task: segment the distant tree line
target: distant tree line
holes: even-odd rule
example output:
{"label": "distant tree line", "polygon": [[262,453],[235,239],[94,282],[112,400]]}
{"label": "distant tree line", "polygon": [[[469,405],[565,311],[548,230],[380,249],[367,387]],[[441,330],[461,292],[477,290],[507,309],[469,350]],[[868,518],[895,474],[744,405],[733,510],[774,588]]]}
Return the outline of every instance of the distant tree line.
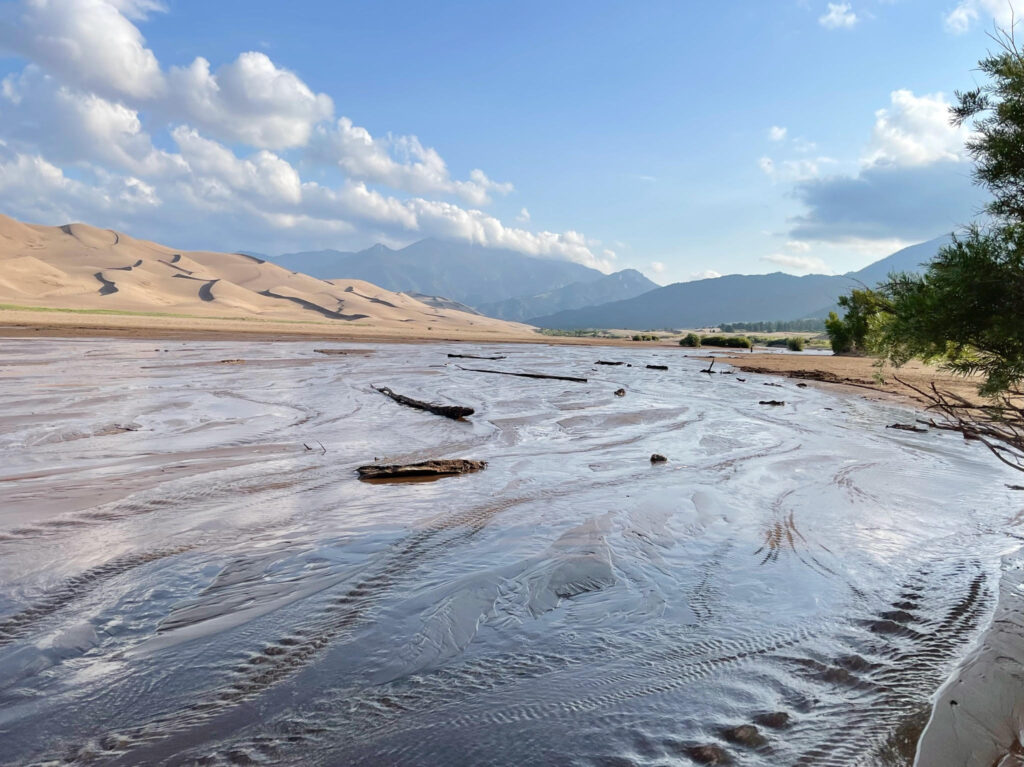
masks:
{"label": "distant tree line", "polygon": [[725,333],[750,332],[770,333],[779,332],[825,332],[825,319],[817,318],[802,319],[786,321],[748,322],[724,323],[719,326],[720,330]]}

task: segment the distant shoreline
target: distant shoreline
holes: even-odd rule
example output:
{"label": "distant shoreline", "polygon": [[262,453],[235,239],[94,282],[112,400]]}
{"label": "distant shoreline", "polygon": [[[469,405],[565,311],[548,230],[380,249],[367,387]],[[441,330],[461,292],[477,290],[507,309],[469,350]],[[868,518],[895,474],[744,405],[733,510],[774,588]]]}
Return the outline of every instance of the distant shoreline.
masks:
{"label": "distant shoreline", "polygon": [[[637,342],[627,339],[543,335],[538,333],[521,335],[469,330],[454,335],[450,329],[434,333],[398,332],[364,326],[343,327],[333,323],[302,323],[238,319],[215,319],[184,317],[45,312],[45,322],[37,311],[1,310],[0,315],[0,338],[113,338],[144,341],[311,342],[538,344],[627,348],[637,351],[679,349],[674,342]],[[891,367],[877,368],[875,359],[866,357],[844,357],[818,354],[734,353],[730,350],[707,347],[700,351],[743,372],[798,379],[809,384],[865,395],[870,392],[879,398],[920,406],[928,404],[915,393],[893,380],[893,373],[917,386],[927,387],[932,383],[972,400],[977,399],[977,382],[943,372],[914,361],[896,371]],[[876,380],[881,373],[883,382]]]}

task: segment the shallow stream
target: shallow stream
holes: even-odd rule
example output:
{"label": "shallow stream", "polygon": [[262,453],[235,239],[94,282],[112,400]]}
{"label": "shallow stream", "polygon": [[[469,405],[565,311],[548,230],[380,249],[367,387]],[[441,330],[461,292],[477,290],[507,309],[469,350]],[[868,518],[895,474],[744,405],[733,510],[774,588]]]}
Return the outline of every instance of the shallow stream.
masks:
{"label": "shallow stream", "polygon": [[[1020,544],[1024,495],[1005,486],[1021,480],[978,445],[946,432],[909,433],[884,428],[915,415],[895,405],[758,375],[703,375],[704,361],[672,349],[526,346],[8,340],[0,352],[0,763],[394,765],[686,765],[726,755],[739,765],[908,765],[931,698],[992,616],[1001,555]],[[354,469],[375,459],[473,458],[489,462],[486,471],[427,483],[373,484],[358,481]],[[414,397],[473,406],[477,414],[460,423],[401,406],[373,390],[374,383]],[[460,368],[586,376],[588,383],[510,377]],[[447,353],[506,356],[501,360],[449,359]],[[315,353],[324,346],[352,350],[341,356]],[[597,367],[599,357],[633,364]]]}

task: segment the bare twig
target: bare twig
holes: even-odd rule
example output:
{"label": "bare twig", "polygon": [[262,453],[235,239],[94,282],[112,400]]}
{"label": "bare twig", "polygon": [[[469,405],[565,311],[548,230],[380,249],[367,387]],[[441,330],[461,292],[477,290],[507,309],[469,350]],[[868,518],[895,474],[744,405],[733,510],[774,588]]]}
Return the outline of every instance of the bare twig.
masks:
{"label": "bare twig", "polygon": [[585,383],[589,382],[587,378],[531,373],[521,373],[484,369],[468,368],[460,366],[456,366],[459,370],[497,374],[538,379],[548,379]]}

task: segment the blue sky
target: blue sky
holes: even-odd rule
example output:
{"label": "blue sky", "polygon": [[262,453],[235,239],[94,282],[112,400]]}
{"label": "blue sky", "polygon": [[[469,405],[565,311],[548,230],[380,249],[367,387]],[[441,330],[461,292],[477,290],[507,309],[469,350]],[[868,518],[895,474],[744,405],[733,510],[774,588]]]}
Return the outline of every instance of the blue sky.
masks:
{"label": "blue sky", "polygon": [[960,132],[947,125],[945,110],[954,90],[974,85],[976,61],[992,44],[985,34],[1009,16],[1006,0],[751,0],[733,3],[487,2],[268,2],[229,0],[22,0],[0,4],[0,211],[47,225],[78,219],[186,248],[243,249],[268,253],[326,247],[357,250],[381,240],[395,247],[429,235],[465,239],[614,269],[634,267],[663,283],[721,272],[843,272],[969,221],[980,204]]}

